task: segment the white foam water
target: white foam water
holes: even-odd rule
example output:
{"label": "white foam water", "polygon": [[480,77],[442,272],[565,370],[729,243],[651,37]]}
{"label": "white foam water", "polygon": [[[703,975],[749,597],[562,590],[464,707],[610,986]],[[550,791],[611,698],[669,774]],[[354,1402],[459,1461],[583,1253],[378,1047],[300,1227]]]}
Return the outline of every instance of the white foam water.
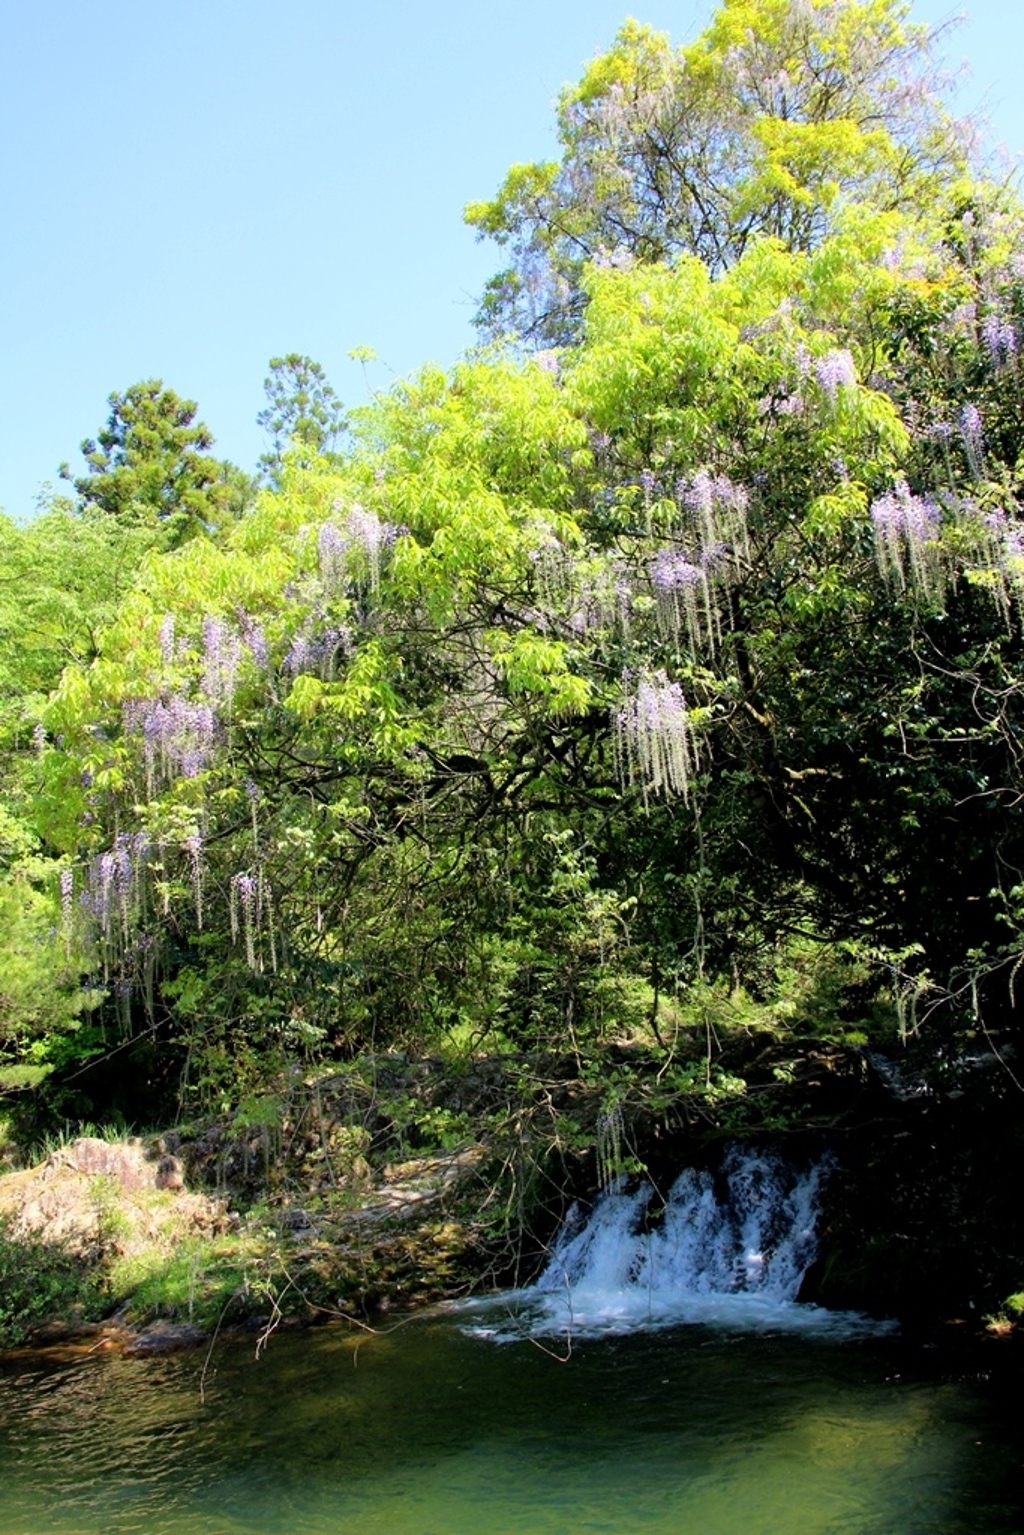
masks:
{"label": "white foam water", "polygon": [[892,1329],[857,1313],[832,1311],[796,1300],[804,1275],[817,1254],[816,1225],[821,1187],[831,1167],[827,1159],[800,1171],[771,1153],[735,1147],[726,1155],[718,1174],[688,1168],[675,1182],[661,1206],[650,1183],[630,1192],[620,1183],[599,1198],[588,1218],[573,1206],[541,1275],[531,1286],[469,1304],[478,1317],[466,1327],[473,1334],[502,1342],[524,1337],[593,1336],[700,1323],[740,1330],[779,1330],[846,1336]]}

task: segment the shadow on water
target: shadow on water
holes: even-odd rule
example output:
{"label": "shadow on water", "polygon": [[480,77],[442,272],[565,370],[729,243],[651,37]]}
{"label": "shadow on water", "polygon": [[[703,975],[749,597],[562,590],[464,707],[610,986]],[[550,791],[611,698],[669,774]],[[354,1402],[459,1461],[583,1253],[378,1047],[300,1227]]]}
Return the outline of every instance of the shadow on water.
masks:
{"label": "shadow on water", "polygon": [[8,1367],[0,1378],[0,1535],[144,1532],[149,1535],[387,1532],[391,1535],[536,1535],[586,1531],[766,1535],[982,1535],[1024,1528],[1017,1487],[1018,1450],[985,1381],[948,1379],[911,1345],[887,1337],[841,1343],[792,1335],[739,1333],[699,1326],[578,1343],[564,1364],[530,1340],[500,1348],[435,1317],[383,1336],[356,1338],[333,1330],[277,1337],[257,1364],[250,1341],[232,1340],[219,1345],[203,1403],[199,1396],[202,1356]]}

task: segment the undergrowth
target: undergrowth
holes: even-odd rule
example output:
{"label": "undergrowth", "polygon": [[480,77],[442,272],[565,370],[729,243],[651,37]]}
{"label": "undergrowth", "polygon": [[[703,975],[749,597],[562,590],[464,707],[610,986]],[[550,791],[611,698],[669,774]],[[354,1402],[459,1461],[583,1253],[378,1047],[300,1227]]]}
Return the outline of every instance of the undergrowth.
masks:
{"label": "undergrowth", "polygon": [[9,1215],[0,1216],[0,1349],[14,1348],[26,1341],[33,1327],[55,1316],[92,1315],[102,1308],[103,1299],[95,1274],[64,1244],[14,1232]]}

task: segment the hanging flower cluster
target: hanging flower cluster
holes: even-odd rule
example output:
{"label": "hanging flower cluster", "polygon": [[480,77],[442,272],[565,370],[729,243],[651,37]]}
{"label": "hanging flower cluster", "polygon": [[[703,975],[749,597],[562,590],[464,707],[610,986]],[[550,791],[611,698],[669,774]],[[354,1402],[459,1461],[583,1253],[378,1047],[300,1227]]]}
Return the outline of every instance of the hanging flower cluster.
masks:
{"label": "hanging flower cluster", "polygon": [[977,405],[970,403],[962,408],[959,418],[960,433],[970,470],[975,479],[982,479],[985,473],[984,456],[984,429],[981,415]]}
{"label": "hanging flower cluster", "polygon": [[62,932],[69,950],[78,928],[78,914],[85,918],[88,930],[98,938],[105,971],[113,954],[128,944],[131,925],[137,921],[144,905],[147,872],[152,846],[148,833],[118,833],[112,847],[90,860],[85,869],[85,881],[75,905],[75,871],[69,867],[62,869],[59,879]]}
{"label": "hanging flower cluster", "polygon": [[815,375],[819,385],[833,404],[837,401],[840,389],[853,388],[857,382],[856,368],[852,355],[847,348],[830,350],[817,359],[815,366]]}
{"label": "hanging flower cluster", "polygon": [[681,686],[668,678],[664,672],[659,671],[643,676],[626,690],[622,705],[614,719],[616,751],[621,779],[631,786],[640,785],[646,805],[649,794],[678,794],[686,799],[694,764],[694,755],[690,715]]}
{"label": "hanging flower cluster", "polygon": [[173,614],[167,614],[162,619],[159,632],[159,642],[162,661],[165,666],[169,666],[173,663],[175,656],[175,619]]}
{"label": "hanging flower cluster", "polygon": [[200,831],[193,831],[184,839],[183,848],[188,858],[193,890],[193,896],[198,928],[201,932],[203,925],[203,840]]}
{"label": "hanging flower cluster", "polygon": [[899,480],[893,489],[874,501],[870,512],[879,569],[885,578],[896,579],[902,588],[913,583],[930,595],[939,595],[942,585],[941,547],[939,538],[941,514],[934,501],[913,495],[905,480]]}
{"label": "hanging flower cluster", "polygon": [[330,594],[346,590],[353,576],[365,576],[371,589],[375,592],[379,589],[383,554],[394,542],[400,531],[394,524],[382,522],[375,512],[356,503],[335,520],[329,520],[322,525],[318,534],[318,562],[320,578],[325,590]]}
{"label": "hanging flower cluster", "polygon": [[992,583],[989,587],[1008,619],[1012,597],[1024,598],[1024,525],[1000,508],[977,515],[977,525],[980,530],[980,556],[990,567]]}
{"label": "hanging flower cluster", "polygon": [[235,874],[230,882],[229,911],[232,942],[237,944],[240,938],[244,941],[247,964],[253,972],[263,968],[257,945],[260,932],[265,929],[268,943],[272,969],[277,969],[276,945],[269,892],[262,871],[255,874],[247,872]]}
{"label": "hanging flower cluster", "polygon": [[719,638],[717,609],[711,597],[708,563],[696,563],[684,552],[670,546],[658,551],[650,567],[650,579],[657,600],[659,617],[663,625],[677,641],[684,629],[692,652],[697,652],[705,645],[714,651]]}
{"label": "hanging flower cluster", "polygon": [[217,742],[217,718],[214,708],[209,703],[194,703],[176,693],[164,698],[127,700],[122,707],[122,718],[125,732],[141,736],[148,790],[152,796],[157,770],[165,779],[177,775],[194,779],[208,766]]}
{"label": "hanging flower cluster", "polygon": [[983,322],[981,328],[981,339],[995,368],[1005,367],[1014,361],[1018,348],[1017,332],[1013,323],[997,313],[991,313]]}
{"label": "hanging flower cluster", "polygon": [[221,618],[209,615],[204,618],[202,633],[202,688],[207,697],[217,701],[229,712],[232,708],[239,670],[243,653],[242,637]]}
{"label": "hanging flower cluster", "polygon": [[747,518],[749,497],[746,490],[722,475],[702,469],[689,479],[680,480],[676,487],[676,502],[687,516],[706,555],[710,554],[719,559],[747,560],[749,553]]}
{"label": "hanging flower cluster", "polygon": [[269,669],[270,661],[269,645],[263,625],[242,609],[237,614],[240,635],[256,666],[262,673]]}
{"label": "hanging flower cluster", "polygon": [[633,592],[624,563],[616,557],[590,560],[571,571],[571,582],[562,601],[568,614],[568,626],[572,634],[598,636],[614,630],[621,634],[628,633],[632,614]]}
{"label": "hanging flower cluster", "polygon": [[576,566],[570,551],[547,523],[539,522],[535,529],[535,541],[528,554],[533,581],[537,596],[549,609],[560,610],[570,604],[576,584]]}
{"label": "hanging flower cluster", "polygon": [[351,631],[344,626],[328,626],[320,629],[312,619],[294,636],[282,664],[283,671],[293,677],[303,674],[318,674],[326,680],[334,674],[338,660],[347,658],[351,649]]}
{"label": "hanging flower cluster", "polygon": [[[146,793],[150,799],[177,779],[194,780],[209,769],[225,741],[245,663],[253,664],[264,685],[276,667],[269,638],[258,618],[238,608],[233,617],[209,612],[201,621],[198,638],[177,634],[174,614],[160,619],[158,641],[163,684],[152,696],[128,698],[120,706],[126,744],[134,743],[145,773]],[[347,593],[353,580],[379,585],[382,555],[400,531],[358,505],[320,526],[318,537],[320,596],[309,609],[310,592],[304,587],[286,594],[307,608],[275,662],[286,679],[313,672],[328,680],[352,652],[352,631],[329,618],[325,601],[342,586]],[[105,967],[114,955],[127,956],[129,922],[138,919],[147,882],[148,838],[121,836],[86,867],[85,886],[75,907],[75,871],[66,869],[60,879],[62,923],[70,946],[79,912],[103,951]],[[269,889],[263,872],[256,784],[246,783],[256,871],[229,877],[228,896],[233,936],[244,942],[247,961],[252,968],[262,968],[264,951],[276,965]],[[195,826],[173,835],[169,851],[177,851],[191,889],[197,929],[203,929],[207,876],[204,826]],[[169,911],[172,885],[161,887],[165,914]]]}

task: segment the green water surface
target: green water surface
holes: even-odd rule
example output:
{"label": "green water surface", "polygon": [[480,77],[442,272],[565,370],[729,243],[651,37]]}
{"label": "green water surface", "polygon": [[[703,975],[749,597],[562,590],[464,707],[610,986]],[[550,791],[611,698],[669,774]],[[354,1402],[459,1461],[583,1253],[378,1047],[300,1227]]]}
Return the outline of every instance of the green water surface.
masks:
{"label": "green water surface", "polygon": [[387,1334],[359,1339],[335,1329],[275,1336],[257,1363],[252,1339],[218,1344],[200,1396],[204,1352],[159,1359],[12,1362],[0,1367],[0,1535],[271,1535],[464,1535],[567,1535],[571,1532],[664,1535],[977,1535],[1024,1530],[1012,1413],[989,1381],[894,1339],[838,1343],[697,1329],[579,1343],[564,1363],[528,1341],[502,1346],[462,1334],[449,1319],[418,1320]]}

